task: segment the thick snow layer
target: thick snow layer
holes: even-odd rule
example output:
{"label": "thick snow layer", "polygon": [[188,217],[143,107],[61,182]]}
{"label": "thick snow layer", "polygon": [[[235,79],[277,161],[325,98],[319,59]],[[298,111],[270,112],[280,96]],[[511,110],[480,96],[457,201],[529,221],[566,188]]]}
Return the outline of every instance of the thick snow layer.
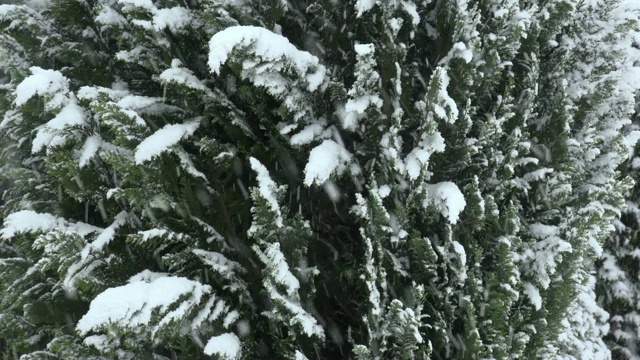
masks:
{"label": "thick snow layer", "polygon": [[456,224],[460,214],[464,209],[466,205],[466,202],[462,193],[457,186],[457,185],[451,182],[443,182],[435,184],[427,184],[426,187],[428,194],[424,204],[426,206],[431,205],[436,207],[444,217],[448,219],[451,224]]}
{"label": "thick snow layer", "polygon": [[216,355],[222,357],[222,359],[235,359],[241,355],[241,344],[240,340],[236,334],[230,333],[226,333],[221,335],[213,337],[208,341],[204,349],[204,353],[208,355]]}
{"label": "thick snow layer", "polygon": [[276,192],[279,188],[276,184],[270,177],[267,169],[255,158],[251,157],[250,162],[251,168],[257,173],[258,189],[260,196],[266,200],[271,210],[276,215],[276,227],[283,227],[283,220],[279,205],[276,196]]}
{"label": "thick snow layer", "polygon": [[135,158],[136,164],[141,164],[164,152],[184,138],[192,135],[197,129],[200,123],[198,120],[182,124],[168,124],[141,142],[136,149]]}
{"label": "thick snow layer", "polygon": [[331,175],[335,173],[340,174],[345,170],[346,166],[351,160],[351,154],[345,149],[333,140],[324,140],[322,143],[311,150],[309,160],[305,168],[305,185],[310,186],[313,184],[321,185],[327,181]]}
{"label": "thick snow layer", "polygon": [[57,107],[61,107],[68,100],[64,95],[68,92],[69,84],[67,79],[59,72],[55,70],[46,70],[39,67],[31,67],[30,70],[32,74],[26,78],[16,87],[15,94],[15,105],[20,106],[24,104],[33,97],[37,95],[43,96],[47,95],[54,96],[47,104],[44,108],[48,111]]}
{"label": "thick snow layer", "polygon": [[101,231],[102,229],[81,222],[75,223],[68,223],[65,219],[57,217],[47,213],[39,213],[29,210],[23,210],[7,216],[4,221],[4,228],[0,230],[0,237],[4,239],[9,239],[20,233],[54,231],[52,230],[75,232],[82,236],[95,232]]}
{"label": "thick snow layer", "polygon": [[377,0],[357,0],[355,7],[357,11],[357,17],[361,16],[366,12],[373,8],[374,4],[375,6],[377,2]]}
{"label": "thick snow layer", "polygon": [[111,324],[127,327],[140,331],[146,331],[155,309],[160,317],[173,319],[179,319],[184,316],[187,309],[181,305],[176,310],[169,311],[171,305],[182,298],[187,297],[183,302],[195,307],[204,295],[210,292],[210,287],[182,277],[159,277],[147,282],[142,281],[108,289],[101,293],[91,302],[89,310],[77,323],[77,330],[83,335]]}
{"label": "thick snow layer", "polygon": [[[209,59],[208,63],[212,72],[219,73],[221,65],[225,63],[236,48],[246,48],[251,47],[252,58],[257,58],[266,63],[281,63],[285,58],[298,75],[306,79],[308,91],[315,91],[326,81],[326,68],[320,64],[318,58],[307,52],[299,50],[289,42],[287,38],[260,27],[248,26],[233,26],[215,34],[209,42]],[[270,88],[276,93],[282,93],[284,89],[274,89],[280,85],[268,82],[268,78],[277,79],[268,76],[261,80],[263,86]],[[258,64],[252,59],[246,59],[243,64],[244,69],[251,68]],[[281,65],[272,70],[284,70]],[[257,70],[256,73],[262,72],[265,70]]]}
{"label": "thick snow layer", "polygon": [[524,288],[523,290],[524,294],[526,294],[530,301],[534,306],[536,310],[540,310],[542,305],[542,299],[540,294],[538,290],[535,286],[528,282],[524,284]]}

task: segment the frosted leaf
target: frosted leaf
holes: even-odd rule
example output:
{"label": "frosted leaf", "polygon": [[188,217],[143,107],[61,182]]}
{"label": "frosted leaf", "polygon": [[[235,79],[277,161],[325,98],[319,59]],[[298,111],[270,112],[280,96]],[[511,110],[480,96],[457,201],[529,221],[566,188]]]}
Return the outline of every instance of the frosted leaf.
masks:
{"label": "frosted leaf", "polygon": [[271,243],[266,246],[264,253],[259,247],[254,246],[254,249],[260,258],[267,267],[275,282],[283,286],[289,296],[296,296],[300,285],[299,281],[291,272],[284,256],[280,249],[280,243]]}
{"label": "frosted leaf", "polygon": [[231,279],[234,275],[235,272],[239,272],[243,270],[242,266],[238,263],[227,258],[223,254],[216,252],[207,251],[200,249],[193,249],[192,252],[202,260],[206,264],[210,266],[213,270],[227,278]]}
{"label": "frosted leaf", "polygon": [[355,112],[361,114],[363,114],[368,107],[372,105],[378,108],[382,108],[382,101],[378,95],[364,95],[366,96],[361,96],[355,99],[349,99],[345,106],[345,111],[350,112]]}
{"label": "frosted leaf", "polygon": [[321,144],[317,146],[311,151],[308,162],[305,168],[305,185],[310,186],[314,184],[321,185],[327,181],[333,173],[340,175],[346,169],[346,165],[351,161],[351,155],[347,150],[332,140],[324,140]]}
{"label": "frosted leaf", "polygon": [[[445,149],[445,143],[444,139],[439,132],[432,133],[434,134],[424,136],[418,147],[414,148],[406,157],[404,161],[406,171],[410,179],[414,180],[418,179],[423,172],[426,172],[432,154],[438,152],[443,152]],[[424,178],[428,180],[429,175]]]}
{"label": "frosted leaf", "polygon": [[224,359],[235,359],[241,355],[241,349],[242,349],[240,340],[235,334],[231,333],[226,333],[221,335],[213,337],[209,339],[204,349],[204,353],[208,355],[216,355]]}
{"label": "frosted leaf", "polygon": [[128,23],[125,17],[124,17],[110,6],[101,6],[98,14],[95,18],[95,23],[102,25],[100,29],[101,33],[111,27],[125,28]]}
{"label": "frosted leaf", "polygon": [[555,274],[557,265],[559,258],[563,252],[573,252],[571,244],[560,237],[560,229],[556,226],[546,225],[538,223],[529,225],[529,233],[537,240],[528,252],[524,254],[524,258],[529,264],[532,275],[536,276],[543,289],[547,289],[551,282],[551,275]]}
{"label": "frosted leaf", "polygon": [[[128,213],[125,211],[121,211],[116,217],[111,225],[106,228],[91,244],[91,249],[94,250],[101,251],[106,245],[112,241],[115,235],[115,231],[120,227],[126,224],[127,220]],[[85,252],[83,252],[83,258],[86,257]]]}
{"label": "frosted leaf", "polygon": [[43,126],[39,128],[35,137],[32,143],[32,152],[36,153],[46,146],[64,145],[65,139],[60,135],[60,131],[68,127],[81,125],[85,125],[85,115],[84,110],[74,103],[72,102],[62,108],[62,110],[51,120]]}
{"label": "frosted leaf", "polygon": [[195,76],[191,70],[181,67],[182,63],[178,59],[174,59],[172,62],[171,68],[166,70],[158,76],[160,80],[163,84],[169,83],[173,83],[185,86],[203,92],[208,95],[213,95],[212,91],[199,79]]}
{"label": "frosted leaf", "polygon": [[356,67],[355,65],[356,80],[348,92],[349,98],[343,108],[338,106],[338,113],[342,123],[343,128],[353,131],[357,130],[359,120],[365,117],[367,109],[375,109],[379,112],[382,107],[383,102],[378,94],[380,77],[376,70],[375,47],[373,44],[356,44],[354,48],[356,55]]}
{"label": "frosted leaf", "polygon": [[162,31],[166,28],[175,33],[181,32],[193,24],[194,16],[188,8],[178,7],[159,9],[154,11],[153,20],[153,28],[157,31]]}
{"label": "frosted leaf", "polygon": [[197,129],[200,123],[198,120],[182,124],[168,124],[141,142],[136,148],[135,159],[136,164],[141,164],[164,152],[168,151],[170,147],[176,144],[184,138],[192,135]]}
{"label": "frosted leaf", "polygon": [[316,121],[309,125],[299,132],[291,137],[290,144],[299,146],[308,144],[314,141],[317,137],[323,133],[326,122],[324,121]]}
{"label": "frosted leaf", "polygon": [[267,169],[255,158],[251,157],[250,162],[251,168],[257,173],[258,189],[260,196],[266,200],[271,210],[276,215],[276,221],[275,225],[278,227],[283,227],[283,219],[277,199],[276,194],[283,187],[278,187],[274,181],[270,177]]}
{"label": "frosted leaf", "polygon": [[[194,306],[198,304],[203,296],[210,292],[210,287],[182,277],[159,277],[147,282],[142,281],[108,289],[101,293],[91,302],[89,310],[78,322],[76,328],[82,336],[92,331],[98,331],[102,328],[113,324],[125,328],[129,328],[137,332],[147,331],[151,325],[151,320],[155,309],[160,317],[168,316],[173,319],[185,314],[186,309],[178,307],[184,313],[178,314],[170,310],[172,305],[180,299]],[[157,329],[151,327],[152,331]]]}
{"label": "frosted leaf", "polygon": [[[569,307],[566,312],[566,317],[562,322],[562,328],[557,343],[562,350],[562,356],[557,356],[558,360],[591,360],[612,359],[611,352],[604,340],[605,336],[610,334],[610,323],[616,323],[615,319],[610,319],[608,313],[600,307],[596,300],[595,286],[596,282],[595,276],[589,275],[584,284],[579,285],[577,298]],[[614,336],[622,334],[619,330],[614,332]],[[631,323],[639,324],[636,318]],[[636,333],[635,329],[631,330]]]}
{"label": "frosted leaf", "polygon": [[442,182],[437,184],[426,184],[427,198],[425,199],[424,206],[435,206],[448,221],[452,224],[456,224],[460,214],[464,209],[466,205],[466,202],[462,193],[457,186],[457,185],[451,182]]}
{"label": "frosted leaf", "polygon": [[149,12],[153,12],[157,9],[151,0],[119,0],[118,3],[124,5],[122,10],[125,12],[135,10],[135,8],[139,8],[147,10]]}
{"label": "frosted leaf", "polygon": [[432,105],[435,116],[448,123],[453,123],[457,120],[459,113],[456,103],[449,95],[447,91],[450,81],[450,79],[445,69],[439,67],[433,72],[428,96],[431,96],[432,89],[435,88],[435,98],[429,98],[428,100],[432,101]]}

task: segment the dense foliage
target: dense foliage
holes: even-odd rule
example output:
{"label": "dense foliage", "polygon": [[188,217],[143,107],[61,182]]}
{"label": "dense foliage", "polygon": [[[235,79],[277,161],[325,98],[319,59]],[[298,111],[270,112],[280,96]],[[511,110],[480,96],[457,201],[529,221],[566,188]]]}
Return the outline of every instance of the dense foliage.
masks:
{"label": "dense foliage", "polygon": [[632,150],[639,134],[632,122],[636,91],[640,86],[634,45],[640,4],[625,0],[261,0],[31,0],[18,5],[0,5],[0,112],[0,175],[5,192],[0,212],[4,222],[0,235],[0,338],[5,340],[7,359],[516,359],[596,359],[637,357],[638,326],[637,207],[631,206],[638,193],[632,180],[639,165]]}

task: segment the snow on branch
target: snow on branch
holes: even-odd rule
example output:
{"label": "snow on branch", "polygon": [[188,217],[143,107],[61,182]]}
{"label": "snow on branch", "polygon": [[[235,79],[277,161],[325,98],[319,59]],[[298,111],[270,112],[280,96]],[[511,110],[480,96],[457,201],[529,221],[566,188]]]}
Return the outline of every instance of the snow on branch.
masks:
{"label": "snow on branch", "polygon": [[79,222],[75,223],[71,223],[64,219],[47,213],[40,213],[30,210],[18,211],[7,216],[4,221],[4,227],[0,232],[1,239],[9,239],[20,233],[47,232],[55,230],[73,232],[83,236],[95,232],[99,232],[103,230],[91,225]]}
{"label": "snow on branch", "polygon": [[215,354],[222,359],[235,359],[239,357],[241,353],[241,345],[240,340],[236,334],[230,333],[226,333],[221,335],[210,338],[206,345],[204,349],[204,354],[211,355]]}
{"label": "snow on branch", "polygon": [[[157,276],[132,278],[132,282],[122,286],[110,288],[101,293],[91,302],[89,310],[79,321],[76,328],[83,336],[92,331],[98,331],[113,324],[118,328],[131,330],[137,333],[148,333],[152,337],[163,327],[175,321],[182,321],[199,306],[204,296],[211,292],[210,286],[181,277]],[[157,325],[152,324],[153,319],[160,319]]]}
{"label": "snow on branch", "polygon": [[257,173],[258,189],[259,195],[266,200],[270,208],[276,216],[276,227],[283,227],[283,219],[277,199],[277,192],[281,190],[284,187],[278,187],[276,183],[271,178],[266,168],[255,158],[251,157],[250,160],[251,168]]}
{"label": "snow on branch", "polygon": [[141,142],[136,149],[135,158],[136,164],[141,164],[165,152],[174,145],[184,138],[191,136],[197,129],[200,123],[198,119],[190,122],[182,124],[168,124]]}
{"label": "snow on branch", "polygon": [[315,56],[305,51],[299,50],[284,37],[274,33],[264,28],[252,26],[233,26],[217,33],[209,41],[209,58],[208,63],[212,72],[216,74],[220,72],[221,66],[229,60],[237,61],[242,64],[242,77],[249,80],[256,86],[263,87],[273,96],[283,101],[289,110],[294,113],[294,120],[298,120],[311,112],[308,102],[305,99],[304,92],[312,92],[325,89],[328,77],[326,69]]}
{"label": "snow on branch", "polygon": [[332,140],[326,140],[311,150],[309,160],[305,168],[305,185],[310,186],[314,184],[321,185],[325,183],[334,172],[339,175],[346,169],[346,165],[351,161],[351,154],[342,146]]}
{"label": "snow on branch", "polygon": [[459,218],[459,214],[464,210],[466,203],[464,196],[456,184],[449,182],[441,182],[436,184],[426,184],[426,187],[428,195],[424,203],[425,207],[431,205],[436,207],[444,217],[448,219],[451,224],[456,224]]}

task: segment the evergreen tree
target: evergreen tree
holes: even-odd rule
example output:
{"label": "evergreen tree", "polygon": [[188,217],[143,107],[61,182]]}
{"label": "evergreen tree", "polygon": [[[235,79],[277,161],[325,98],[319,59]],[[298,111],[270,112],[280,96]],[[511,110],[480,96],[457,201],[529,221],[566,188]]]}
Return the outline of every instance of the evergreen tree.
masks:
{"label": "evergreen tree", "polygon": [[[638,331],[640,323],[638,315],[640,294],[640,287],[637,261],[638,253],[638,231],[640,227],[638,208],[638,201],[640,188],[638,184],[638,147],[634,145],[640,136],[638,125],[638,109],[637,106],[633,124],[627,125],[631,133],[627,142],[629,149],[628,157],[621,168],[624,174],[632,177],[635,181],[635,185],[626,196],[626,205],[619,220],[614,221],[615,232],[604,245],[603,255],[598,264],[598,280],[597,289],[598,299],[602,306],[610,315],[610,330],[605,339],[612,351],[613,359],[640,359],[640,355]],[[638,30],[636,26],[634,47],[628,49],[631,58],[634,62],[636,72],[640,71],[637,67],[640,54],[638,47]],[[631,86],[624,95],[629,96],[636,93]]]}
{"label": "evergreen tree", "polygon": [[0,88],[1,176],[8,186],[1,209],[5,225],[0,232],[0,337],[6,340],[11,357],[26,359],[409,359],[606,358],[607,313],[594,303],[595,265],[632,182],[616,172],[635,136],[628,128],[639,81],[630,65],[631,32],[636,16],[629,2],[618,0],[447,0],[247,1],[55,0],[0,6],[0,67],[10,76]]}

